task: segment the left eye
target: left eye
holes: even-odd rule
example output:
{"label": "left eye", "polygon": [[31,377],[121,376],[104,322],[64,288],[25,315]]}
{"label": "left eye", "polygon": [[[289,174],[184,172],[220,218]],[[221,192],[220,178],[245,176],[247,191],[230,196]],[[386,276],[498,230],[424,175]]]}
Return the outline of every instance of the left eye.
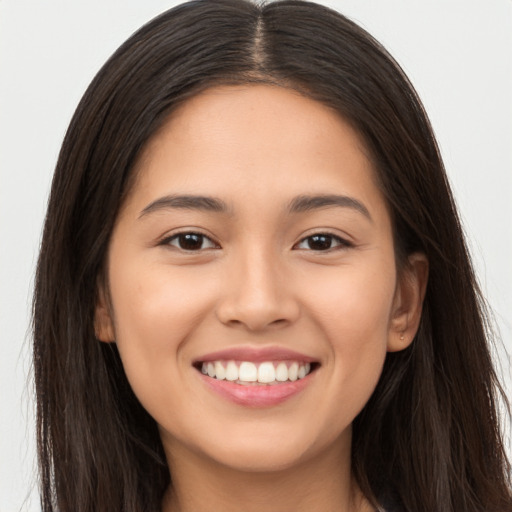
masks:
{"label": "left eye", "polygon": [[185,251],[196,251],[218,247],[211,239],[200,233],[189,232],[185,233],[179,233],[165,240],[164,244],[172,246]]}
{"label": "left eye", "polygon": [[337,236],[329,234],[319,233],[307,237],[300,241],[296,246],[297,249],[307,249],[315,251],[325,251],[339,247],[349,247],[350,243],[343,239]]}

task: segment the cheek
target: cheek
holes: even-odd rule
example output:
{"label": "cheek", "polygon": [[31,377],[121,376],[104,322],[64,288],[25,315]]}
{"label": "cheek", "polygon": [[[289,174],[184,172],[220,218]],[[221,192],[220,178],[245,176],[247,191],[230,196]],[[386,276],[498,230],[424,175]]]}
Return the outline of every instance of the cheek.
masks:
{"label": "cheek", "polygon": [[318,273],[311,282],[315,283],[315,287],[310,287],[301,294],[307,301],[306,309],[314,312],[314,317],[327,332],[330,339],[344,339],[347,345],[353,344],[360,345],[361,342],[386,341],[391,316],[396,284],[396,274],[394,270],[394,262],[389,264],[349,266],[340,268],[333,272]]}
{"label": "cheek", "polygon": [[120,341],[126,338],[139,340],[146,347],[159,344],[165,341],[166,345],[174,339],[180,339],[180,333],[187,331],[193,326],[195,321],[210,305],[215,284],[209,279],[204,279],[200,272],[194,269],[178,268],[163,264],[136,260],[129,265],[113,265],[110,275],[111,296],[115,298],[113,306],[116,321],[115,323],[116,335]]}
{"label": "cheek", "polygon": [[[314,312],[312,316],[316,328],[320,329],[328,342],[329,357],[326,362],[326,369],[333,377],[330,392],[336,403],[342,404],[345,412],[350,411],[353,418],[362,408],[371,395],[379,379],[386,355],[390,320],[394,297],[396,277],[393,266],[378,267],[377,272],[368,272],[368,268],[359,270],[355,267],[340,269],[338,278],[323,281],[318,278],[314,294],[310,292],[309,310]],[[333,413],[337,414],[337,409],[333,407]]]}
{"label": "cheek", "polygon": [[177,272],[170,267],[159,265],[145,265],[141,263],[135,263],[129,268],[122,268],[118,265],[113,267],[110,276],[111,297],[113,297],[114,323],[117,344],[127,377],[135,393],[149,411],[153,402],[157,404],[159,392],[168,398],[168,392],[180,379],[184,366],[180,364],[181,348],[200,323],[201,319],[211,307],[213,284],[206,287],[201,276],[187,271]]}

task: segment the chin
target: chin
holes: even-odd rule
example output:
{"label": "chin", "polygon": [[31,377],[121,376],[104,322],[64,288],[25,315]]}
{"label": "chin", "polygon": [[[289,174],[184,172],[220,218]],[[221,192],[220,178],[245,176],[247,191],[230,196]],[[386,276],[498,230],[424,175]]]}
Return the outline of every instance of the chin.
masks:
{"label": "chin", "polygon": [[299,465],[308,458],[306,453],[298,446],[275,447],[273,444],[265,447],[259,446],[245,446],[238,448],[232,446],[225,450],[209,454],[209,457],[218,464],[235,471],[242,472],[267,473],[284,471]]}
{"label": "chin", "polygon": [[350,428],[346,429],[344,434],[337,437],[331,432],[307,432],[303,429],[292,432],[288,425],[286,429],[273,428],[268,425],[264,428],[255,429],[253,424],[252,428],[241,428],[227,432],[223,435],[213,435],[202,442],[198,440],[189,445],[191,450],[202,459],[209,459],[213,465],[220,466],[232,471],[263,473],[279,472],[299,468],[303,464],[328,451],[335,456],[340,455],[344,452],[343,447],[350,447]]}

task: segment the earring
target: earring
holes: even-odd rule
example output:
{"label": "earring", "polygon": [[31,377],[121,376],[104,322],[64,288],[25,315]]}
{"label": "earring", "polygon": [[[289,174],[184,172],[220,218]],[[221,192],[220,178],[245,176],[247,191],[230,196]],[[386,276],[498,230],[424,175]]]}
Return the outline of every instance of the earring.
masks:
{"label": "earring", "polygon": [[402,333],[400,337],[400,340],[403,341],[404,341],[404,334]]}

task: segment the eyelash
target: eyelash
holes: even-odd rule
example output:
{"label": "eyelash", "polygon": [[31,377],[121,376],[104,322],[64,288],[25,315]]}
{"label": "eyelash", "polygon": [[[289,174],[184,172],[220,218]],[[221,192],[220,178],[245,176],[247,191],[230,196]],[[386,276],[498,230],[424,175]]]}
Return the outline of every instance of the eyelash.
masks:
{"label": "eyelash", "polygon": [[[186,252],[197,252],[210,249],[220,248],[219,244],[203,233],[191,231],[184,231],[173,235],[162,240],[159,245],[167,245]],[[319,232],[306,236],[293,246],[293,249],[306,250],[310,250],[314,252],[329,252],[353,247],[352,243],[338,236],[328,232]],[[182,247],[180,242],[184,242],[185,241],[183,237],[198,237],[201,247],[197,248],[193,249]],[[314,249],[311,247],[311,243],[314,238],[321,238],[326,239],[330,246],[324,249]],[[209,241],[210,245],[209,247],[202,247],[202,246],[205,241]],[[300,247],[303,243],[308,243],[308,247]],[[333,242],[337,244],[333,247],[332,247]],[[175,244],[171,243],[173,242],[178,242]]]}
{"label": "eyelash", "polygon": [[[328,252],[345,249],[353,247],[353,244],[347,240],[339,236],[332,233],[326,232],[318,232],[307,236],[301,239],[299,243],[294,245],[294,248],[310,250],[316,252]],[[312,239],[318,238],[329,239],[330,245],[334,242],[338,245],[332,246],[325,249],[316,249],[311,248],[310,244]],[[298,247],[304,243],[308,243],[309,247],[307,249]]]}
{"label": "eyelash", "polygon": [[[200,250],[204,250],[221,247],[209,237],[201,232],[189,231],[184,231],[173,235],[162,240],[158,245],[165,245],[174,247],[177,249],[187,252],[199,252]],[[202,246],[204,241],[210,241],[211,246],[205,248],[201,247],[198,249],[188,249],[180,246],[180,238],[182,243],[184,241],[184,237],[196,237],[200,239]],[[177,241],[176,245],[171,243]]]}

